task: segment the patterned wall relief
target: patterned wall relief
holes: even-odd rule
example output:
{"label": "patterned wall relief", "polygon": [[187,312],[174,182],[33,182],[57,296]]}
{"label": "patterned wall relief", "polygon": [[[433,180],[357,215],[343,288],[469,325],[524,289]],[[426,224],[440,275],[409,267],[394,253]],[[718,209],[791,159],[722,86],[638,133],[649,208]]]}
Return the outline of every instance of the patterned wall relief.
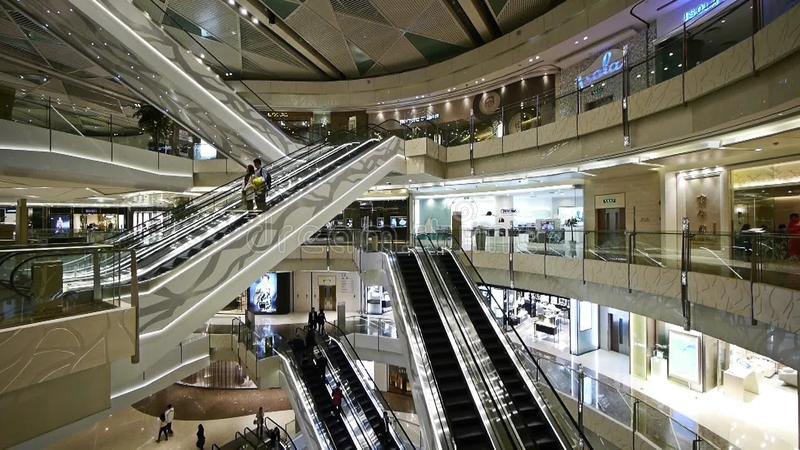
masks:
{"label": "patterned wall relief", "polygon": [[79,316],[22,326],[0,331],[0,395],[21,388],[94,367],[110,363],[111,361],[131,356],[134,351],[134,310],[126,306],[112,310],[83,316]]}

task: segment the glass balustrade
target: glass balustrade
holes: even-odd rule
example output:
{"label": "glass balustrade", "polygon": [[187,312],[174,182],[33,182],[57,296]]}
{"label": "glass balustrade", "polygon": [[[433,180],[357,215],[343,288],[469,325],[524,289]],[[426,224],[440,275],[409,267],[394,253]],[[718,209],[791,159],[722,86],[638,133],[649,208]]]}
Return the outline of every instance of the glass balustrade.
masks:
{"label": "glass balustrade", "polygon": [[[108,245],[92,245],[82,246],[64,245],[59,246],[25,247],[0,247],[0,302],[3,306],[0,310],[0,328],[4,328],[111,309],[119,306],[122,295],[128,293],[130,288],[122,283],[122,274],[131,272],[129,250],[121,250]],[[72,281],[79,276],[82,282]]]}

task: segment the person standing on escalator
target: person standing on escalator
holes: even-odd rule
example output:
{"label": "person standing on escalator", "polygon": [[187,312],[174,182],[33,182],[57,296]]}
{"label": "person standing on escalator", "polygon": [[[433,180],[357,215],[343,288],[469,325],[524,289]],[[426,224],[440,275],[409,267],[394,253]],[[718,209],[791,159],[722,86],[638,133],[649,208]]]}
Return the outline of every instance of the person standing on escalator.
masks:
{"label": "person standing on escalator", "polygon": [[243,179],[242,192],[241,190],[242,197],[243,209],[248,210],[253,210],[252,202],[249,198],[249,192],[252,188],[251,184],[255,173],[255,167],[252,165],[248,165]]}
{"label": "person standing on escalator", "polygon": [[255,172],[251,183],[253,187],[255,198],[256,208],[261,211],[265,211],[267,209],[266,198],[271,187],[271,176],[266,167],[262,165],[262,161],[257,157],[253,162],[255,168]]}

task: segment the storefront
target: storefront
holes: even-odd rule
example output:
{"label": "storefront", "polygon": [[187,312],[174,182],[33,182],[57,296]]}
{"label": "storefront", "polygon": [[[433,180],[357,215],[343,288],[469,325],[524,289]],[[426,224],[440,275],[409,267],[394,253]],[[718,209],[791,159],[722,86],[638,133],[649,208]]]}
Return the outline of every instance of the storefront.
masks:
{"label": "storefront", "polygon": [[367,230],[385,235],[388,241],[398,243],[407,242],[409,235],[409,210],[408,195],[404,194],[385,198],[377,197],[365,197],[350,204],[342,213],[337,215],[313,237],[320,239],[328,239],[334,243],[342,243],[351,242],[356,238],[355,233],[362,230]]}
{"label": "storefront", "polygon": [[505,317],[525,336],[535,342],[543,341],[564,352],[570,351],[571,345],[571,319],[573,312],[572,299],[527,291],[491,286],[480,286],[479,289],[487,299],[491,297],[490,302],[492,314],[501,326],[505,325]]}
{"label": "storefront", "polygon": [[415,218],[414,225],[416,232],[434,233],[438,232],[453,233],[466,249],[493,251],[508,251],[509,236],[514,236],[515,250],[519,252],[532,251],[545,241],[556,244],[573,243],[575,248],[580,245],[584,225],[583,208],[583,188],[572,185],[512,190],[507,195],[502,192],[482,194],[478,192],[467,194],[421,194],[414,197]]}
{"label": "storefront", "polygon": [[[365,307],[362,303],[362,281],[358,272],[314,271],[309,272],[296,270],[293,274],[293,305],[292,310],[298,312],[310,311],[312,307],[317,311],[324,310],[328,314],[336,314],[339,306],[343,306],[346,313],[363,312]],[[331,315],[328,320],[334,320],[335,316]]]}

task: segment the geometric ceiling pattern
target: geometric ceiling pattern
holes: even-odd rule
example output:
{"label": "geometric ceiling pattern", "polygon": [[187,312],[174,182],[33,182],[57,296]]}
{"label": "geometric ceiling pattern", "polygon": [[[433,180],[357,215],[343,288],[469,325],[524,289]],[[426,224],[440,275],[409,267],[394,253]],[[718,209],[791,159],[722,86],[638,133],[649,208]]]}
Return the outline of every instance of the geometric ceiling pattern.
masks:
{"label": "geometric ceiling pattern", "polygon": [[437,62],[459,54],[474,47],[468,33],[443,0],[259,0],[269,9],[348,78],[357,78],[407,70]]}
{"label": "geometric ceiling pattern", "polygon": [[[47,29],[41,27],[16,11],[0,7],[0,84],[6,89],[13,89],[15,101],[29,105],[47,104],[48,98],[72,123],[85,122],[84,127],[91,127],[100,118],[106,118],[111,114],[128,117],[135,99],[131,99],[129,90],[115,81],[107,72],[92,61],[54,37]],[[27,108],[16,108],[23,114]],[[70,111],[76,114],[67,116]]]}
{"label": "geometric ceiling pattern", "polygon": [[275,35],[267,27],[254,25],[223,0],[134,0],[135,5],[148,12],[152,20],[164,26],[165,30],[186,48],[192,50],[197,54],[208,54],[206,61],[220,73],[230,72],[237,76],[245,79],[300,80],[318,80],[326,78],[320,71],[304,58],[293,48]]}
{"label": "geometric ceiling pattern", "polygon": [[507,33],[542,15],[551,9],[565,1],[563,0],[487,0],[488,5],[491,12],[502,33]]}

